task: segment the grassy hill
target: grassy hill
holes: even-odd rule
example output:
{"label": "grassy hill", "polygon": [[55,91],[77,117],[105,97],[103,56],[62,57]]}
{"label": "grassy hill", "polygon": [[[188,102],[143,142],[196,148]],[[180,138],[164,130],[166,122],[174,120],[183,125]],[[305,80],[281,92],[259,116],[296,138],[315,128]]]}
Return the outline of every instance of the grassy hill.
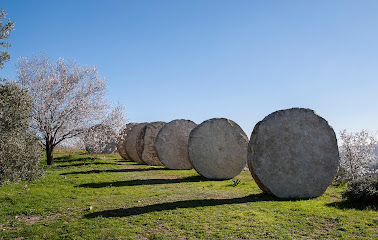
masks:
{"label": "grassy hill", "polygon": [[233,180],[211,181],[201,177],[193,170],[168,170],[162,167],[152,167],[122,160],[118,155],[88,155],[83,152],[74,152],[62,151],[55,154],[56,165],[46,167],[46,176],[31,184],[3,185],[0,190],[0,239],[245,239],[268,238],[291,239],[333,239],[337,238],[352,239],[378,239],[378,211],[341,200],[342,187],[330,186],[323,196],[307,200],[283,200],[263,194],[253,180],[249,172],[243,172]]}

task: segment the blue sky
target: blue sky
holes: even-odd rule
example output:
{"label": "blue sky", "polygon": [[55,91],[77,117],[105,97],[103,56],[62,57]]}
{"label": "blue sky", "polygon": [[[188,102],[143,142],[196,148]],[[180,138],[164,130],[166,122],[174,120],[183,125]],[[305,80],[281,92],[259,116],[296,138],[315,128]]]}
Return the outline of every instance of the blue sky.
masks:
{"label": "blue sky", "polygon": [[76,61],[83,65],[97,65],[101,76],[107,79],[109,87],[108,99],[126,106],[126,115],[134,122],[169,121],[179,118],[190,119],[198,123],[213,117],[230,118],[239,124],[249,136],[255,124],[273,111],[294,107],[304,107],[313,109],[328,121],[337,134],[342,128],[351,131],[366,129],[376,132],[378,128],[378,1],[198,1],[105,1],[86,0],[44,1],[1,0],[0,6],[6,10],[11,21],[16,21],[16,30],[11,33],[11,59],[0,72],[0,77],[15,79],[16,71],[14,64],[19,56],[29,56],[42,52],[54,59],[61,57]]}

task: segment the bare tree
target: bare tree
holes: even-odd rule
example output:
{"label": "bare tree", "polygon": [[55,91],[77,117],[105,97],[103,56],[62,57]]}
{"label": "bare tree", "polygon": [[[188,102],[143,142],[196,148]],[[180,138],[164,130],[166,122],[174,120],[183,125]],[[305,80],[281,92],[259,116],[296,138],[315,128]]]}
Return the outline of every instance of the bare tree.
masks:
{"label": "bare tree", "polygon": [[104,98],[106,91],[106,83],[104,79],[98,76],[98,71],[96,67],[89,67],[81,66],[74,61],[70,61],[60,58],[54,62],[43,54],[38,55],[40,56],[18,58],[17,67],[18,80],[20,84],[28,89],[33,101],[33,110],[32,114],[33,118],[32,126],[39,134],[43,139],[43,145],[45,146],[48,166],[53,164],[53,151],[55,147],[64,140],[73,138],[78,136],[91,126],[104,120],[110,106]]}

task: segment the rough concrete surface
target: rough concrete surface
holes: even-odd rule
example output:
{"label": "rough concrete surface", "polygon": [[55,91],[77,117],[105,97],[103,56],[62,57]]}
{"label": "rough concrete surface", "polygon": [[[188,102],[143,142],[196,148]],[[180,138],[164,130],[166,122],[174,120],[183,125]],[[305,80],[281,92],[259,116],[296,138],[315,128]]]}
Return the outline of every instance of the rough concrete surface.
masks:
{"label": "rough concrete surface", "polygon": [[159,159],[157,152],[155,148],[155,140],[157,135],[160,130],[166,123],[167,122],[163,122],[159,121],[157,122],[152,122],[147,125],[146,128],[144,136],[144,146],[142,154],[142,159],[146,164],[154,166],[163,166],[163,165]]}
{"label": "rough concrete surface", "polygon": [[125,144],[126,151],[131,160],[132,160],[139,163],[145,163],[142,159],[141,157],[144,144],[144,134],[148,123],[138,123],[133,126],[130,130],[128,134],[126,139]]}
{"label": "rough concrete surface", "polygon": [[339,155],[336,137],[334,132],[326,120],[317,115],[313,110],[300,108],[293,108],[272,113],[256,124],[252,133],[248,148],[248,164],[252,175],[256,182],[263,191],[274,195],[281,198],[307,198],[316,197],[322,195],[331,183],[337,171],[339,164]]}
{"label": "rough concrete surface", "polygon": [[247,161],[247,154],[248,138],[239,125],[229,119],[221,118],[213,118],[202,123],[192,130],[189,137],[188,149],[190,160],[195,170],[201,175],[210,179],[229,179],[233,178],[239,174],[245,166]]}
{"label": "rough concrete surface", "polygon": [[155,143],[155,147],[159,158],[163,165],[169,169],[182,170],[192,169],[193,167],[190,161],[188,153],[188,145],[189,135],[192,129],[198,125],[194,122],[189,120],[181,119],[177,119],[179,120],[174,120],[164,125],[160,130],[156,138]]}
{"label": "rough concrete surface", "polygon": [[111,127],[102,124],[98,124],[98,125],[93,126],[86,131],[84,135],[84,143],[86,150],[90,153],[104,154],[108,154],[113,153],[116,149],[116,134]]}
{"label": "rough concrete surface", "polygon": [[126,147],[126,143],[127,137],[133,126],[137,124],[138,123],[128,123],[123,127],[119,133],[117,140],[117,145],[116,145],[118,152],[123,159],[128,160],[130,159],[129,155],[127,154]]}

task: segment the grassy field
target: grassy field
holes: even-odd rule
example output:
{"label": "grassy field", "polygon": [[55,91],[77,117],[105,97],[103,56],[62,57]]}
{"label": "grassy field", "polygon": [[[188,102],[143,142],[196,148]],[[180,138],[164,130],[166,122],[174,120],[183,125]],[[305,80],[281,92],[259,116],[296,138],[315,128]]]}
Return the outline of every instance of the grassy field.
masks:
{"label": "grassy field", "polygon": [[243,172],[233,180],[211,181],[202,178],[193,170],[178,171],[165,169],[161,167],[152,167],[122,160],[118,155],[88,155],[83,152],[56,152],[55,157],[56,164],[52,166],[45,166],[47,173],[43,178],[31,184],[3,185],[0,190],[0,239],[248,239],[267,238],[290,239],[333,239],[337,238],[350,239],[378,239],[378,211],[341,200],[342,187],[330,187],[322,197],[306,200],[282,200],[263,194],[253,180],[249,172]]}

